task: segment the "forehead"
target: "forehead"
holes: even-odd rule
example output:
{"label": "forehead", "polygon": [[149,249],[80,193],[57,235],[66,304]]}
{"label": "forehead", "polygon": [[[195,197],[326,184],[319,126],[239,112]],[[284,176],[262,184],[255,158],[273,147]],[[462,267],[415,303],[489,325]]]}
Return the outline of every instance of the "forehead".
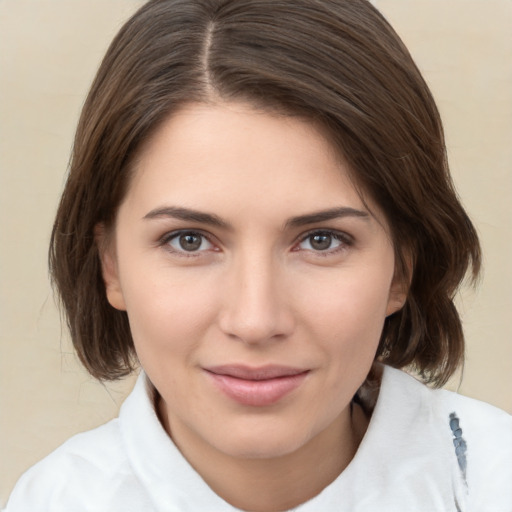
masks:
{"label": "forehead", "polygon": [[190,104],[171,116],[163,123],[141,151],[134,168],[135,172],[125,202],[133,200],[147,208],[170,203],[191,208],[230,212],[248,208],[272,209],[282,215],[294,215],[299,210],[309,211],[344,206],[367,209],[367,203],[353,184],[346,164],[318,126],[301,118],[274,114],[240,103]]}

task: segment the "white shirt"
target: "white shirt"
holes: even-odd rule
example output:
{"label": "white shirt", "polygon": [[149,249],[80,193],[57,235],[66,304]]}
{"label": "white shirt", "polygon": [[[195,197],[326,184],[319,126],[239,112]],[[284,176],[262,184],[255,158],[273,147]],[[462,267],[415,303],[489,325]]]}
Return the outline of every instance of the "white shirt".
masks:
{"label": "white shirt", "polygon": [[[311,500],[294,509],[299,512],[512,512],[512,416],[492,406],[443,390],[431,390],[403,372],[385,366],[379,396],[367,431],[354,458],[337,479]],[[183,457],[166,433],[156,416],[145,376],[141,374],[134,389],[122,406],[119,417],[96,429],[73,437],[23,475],[11,495],[5,512],[232,512],[237,510],[213,492]],[[457,445],[467,444],[467,450],[459,448],[459,461],[455,453],[454,438]],[[460,431],[450,419],[458,419]],[[464,476],[464,458],[468,465]]]}

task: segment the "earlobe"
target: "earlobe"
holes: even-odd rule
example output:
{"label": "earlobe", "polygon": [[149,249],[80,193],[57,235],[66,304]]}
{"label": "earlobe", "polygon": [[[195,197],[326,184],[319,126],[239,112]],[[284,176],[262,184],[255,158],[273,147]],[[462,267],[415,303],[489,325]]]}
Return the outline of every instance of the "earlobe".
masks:
{"label": "earlobe", "polygon": [[115,250],[115,246],[110,239],[106,232],[103,222],[95,226],[94,233],[101,265],[103,281],[104,281],[107,300],[115,309],[125,311],[126,307],[120,282],[116,255]]}

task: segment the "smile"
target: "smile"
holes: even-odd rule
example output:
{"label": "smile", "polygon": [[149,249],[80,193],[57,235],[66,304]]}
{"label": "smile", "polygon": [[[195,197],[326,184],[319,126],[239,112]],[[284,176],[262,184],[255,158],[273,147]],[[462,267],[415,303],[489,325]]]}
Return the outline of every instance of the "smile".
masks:
{"label": "smile", "polygon": [[252,368],[245,366],[229,365],[206,368],[205,372],[216,387],[228,397],[242,405],[258,407],[268,406],[276,403],[300,386],[310,372],[308,370],[279,366],[269,366],[258,368]]}

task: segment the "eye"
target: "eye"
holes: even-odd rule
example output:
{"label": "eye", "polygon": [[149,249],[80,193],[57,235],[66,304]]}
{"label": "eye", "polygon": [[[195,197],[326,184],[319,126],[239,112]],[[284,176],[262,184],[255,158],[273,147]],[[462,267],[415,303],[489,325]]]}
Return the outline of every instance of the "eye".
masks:
{"label": "eye", "polygon": [[314,231],[306,235],[297,246],[297,250],[304,250],[318,252],[336,252],[336,250],[351,245],[351,238],[347,235],[342,233],[330,231]]}
{"label": "eye", "polygon": [[191,231],[179,231],[181,232],[171,234],[162,240],[163,244],[169,246],[174,252],[183,253],[195,253],[210,250],[214,248],[214,245],[210,242],[206,236],[199,232]]}

